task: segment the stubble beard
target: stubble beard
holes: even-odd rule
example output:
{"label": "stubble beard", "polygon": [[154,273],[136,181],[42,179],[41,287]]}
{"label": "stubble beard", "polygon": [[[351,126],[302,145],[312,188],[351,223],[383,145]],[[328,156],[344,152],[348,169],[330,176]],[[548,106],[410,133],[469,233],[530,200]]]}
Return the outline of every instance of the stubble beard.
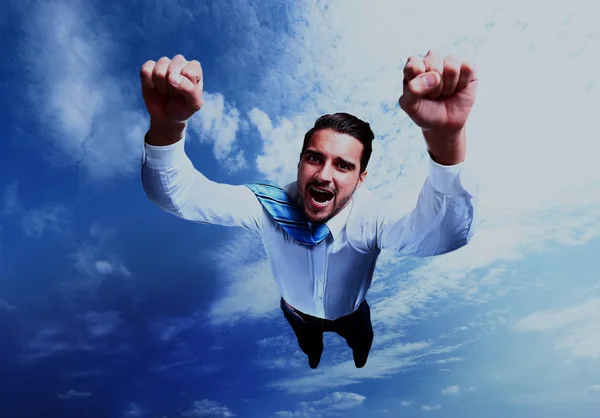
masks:
{"label": "stubble beard", "polygon": [[319,224],[323,224],[327,222],[339,213],[346,205],[352,197],[353,193],[349,194],[351,195],[346,196],[338,202],[337,200],[338,196],[337,194],[334,194],[333,201],[332,203],[333,207],[330,213],[323,218],[316,219],[311,215],[307,209],[307,205],[304,198],[304,194],[300,196],[300,202],[303,208],[304,213],[307,219],[312,223]]}

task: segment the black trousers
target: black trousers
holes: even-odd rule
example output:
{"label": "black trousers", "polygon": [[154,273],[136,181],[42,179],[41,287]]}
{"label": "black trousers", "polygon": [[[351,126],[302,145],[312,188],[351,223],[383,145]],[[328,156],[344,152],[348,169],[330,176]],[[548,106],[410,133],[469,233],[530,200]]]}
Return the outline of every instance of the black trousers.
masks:
{"label": "black trousers", "polygon": [[284,316],[294,331],[300,348],[308,357],[310,368],[317,368],[323,351],[323,332],[335,332],[346,340],[347,345],[352,349],[355,365],[358,369],[365,365],[372,345],[373,335],[370,313],[370,308],[366,300],[362,302],[358,309],[349,315],[333,320],[328,320],[315,317],[296,310],[288,305],[282,297],[280,304]]}

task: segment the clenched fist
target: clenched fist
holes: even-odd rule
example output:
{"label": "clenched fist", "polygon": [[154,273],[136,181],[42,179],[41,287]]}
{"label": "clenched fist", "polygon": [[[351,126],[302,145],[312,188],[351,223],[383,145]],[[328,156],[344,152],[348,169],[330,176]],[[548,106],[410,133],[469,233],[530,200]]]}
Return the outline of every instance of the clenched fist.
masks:
{"label": "clenched fist", "polygon": [[425,57],[412,56],[408,59],[404,69],[404,85],[403,94],[399,100],[400,106],[418,126],[425,130],[442,133],[459,131],[463,129],[475,100],[477,85],[477,80],[474,67],[469,63],[450,55],[443,57],[430,50]]}
{"label": "clenched fist", "polygon": [[201,64],[197,60],[188,61],[181,55],[177,55],[172,59],[163,56],[157,62],[150,60],[143,64],[140,71],[142,94],[152,123],[164,124],[185,122],[196,112],[201,109],[203,102],[202,96],[203,88],[203,80]]}

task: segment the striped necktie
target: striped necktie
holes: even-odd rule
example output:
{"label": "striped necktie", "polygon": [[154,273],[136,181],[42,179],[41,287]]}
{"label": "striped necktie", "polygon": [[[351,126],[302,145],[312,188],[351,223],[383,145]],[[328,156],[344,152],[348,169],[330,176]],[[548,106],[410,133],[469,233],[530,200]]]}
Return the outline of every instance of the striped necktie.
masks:
{"label": "striped necktie", "polygon": [[330,234],[329,228],[324,224],[320,224],[315,226],[314,230],[311,229],[302,208],[297,205],[290,197],[283,188],[270,181],[265,181],[259,183],[245,184],[257,197],[263,206],[278,223],[286,233],[292,237],[295,241],[304,246],[311,247],[317,245]]}

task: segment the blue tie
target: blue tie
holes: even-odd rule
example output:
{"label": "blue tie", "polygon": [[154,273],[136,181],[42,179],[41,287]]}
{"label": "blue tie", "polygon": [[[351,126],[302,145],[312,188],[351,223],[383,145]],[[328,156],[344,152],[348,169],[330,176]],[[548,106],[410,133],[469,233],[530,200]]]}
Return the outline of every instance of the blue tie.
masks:
{"label": "blue tie", "polygon": [[270,181],[265,181],[259,183],[245,184],[257,197],[263,206],[282,228],[287,233],[297,242],[302,245],[310,247],[317,245],[330,234],[329,228],[324,224],[318,224],[312,232],[302,208],[297,205],[290,197],[283,188]]}

